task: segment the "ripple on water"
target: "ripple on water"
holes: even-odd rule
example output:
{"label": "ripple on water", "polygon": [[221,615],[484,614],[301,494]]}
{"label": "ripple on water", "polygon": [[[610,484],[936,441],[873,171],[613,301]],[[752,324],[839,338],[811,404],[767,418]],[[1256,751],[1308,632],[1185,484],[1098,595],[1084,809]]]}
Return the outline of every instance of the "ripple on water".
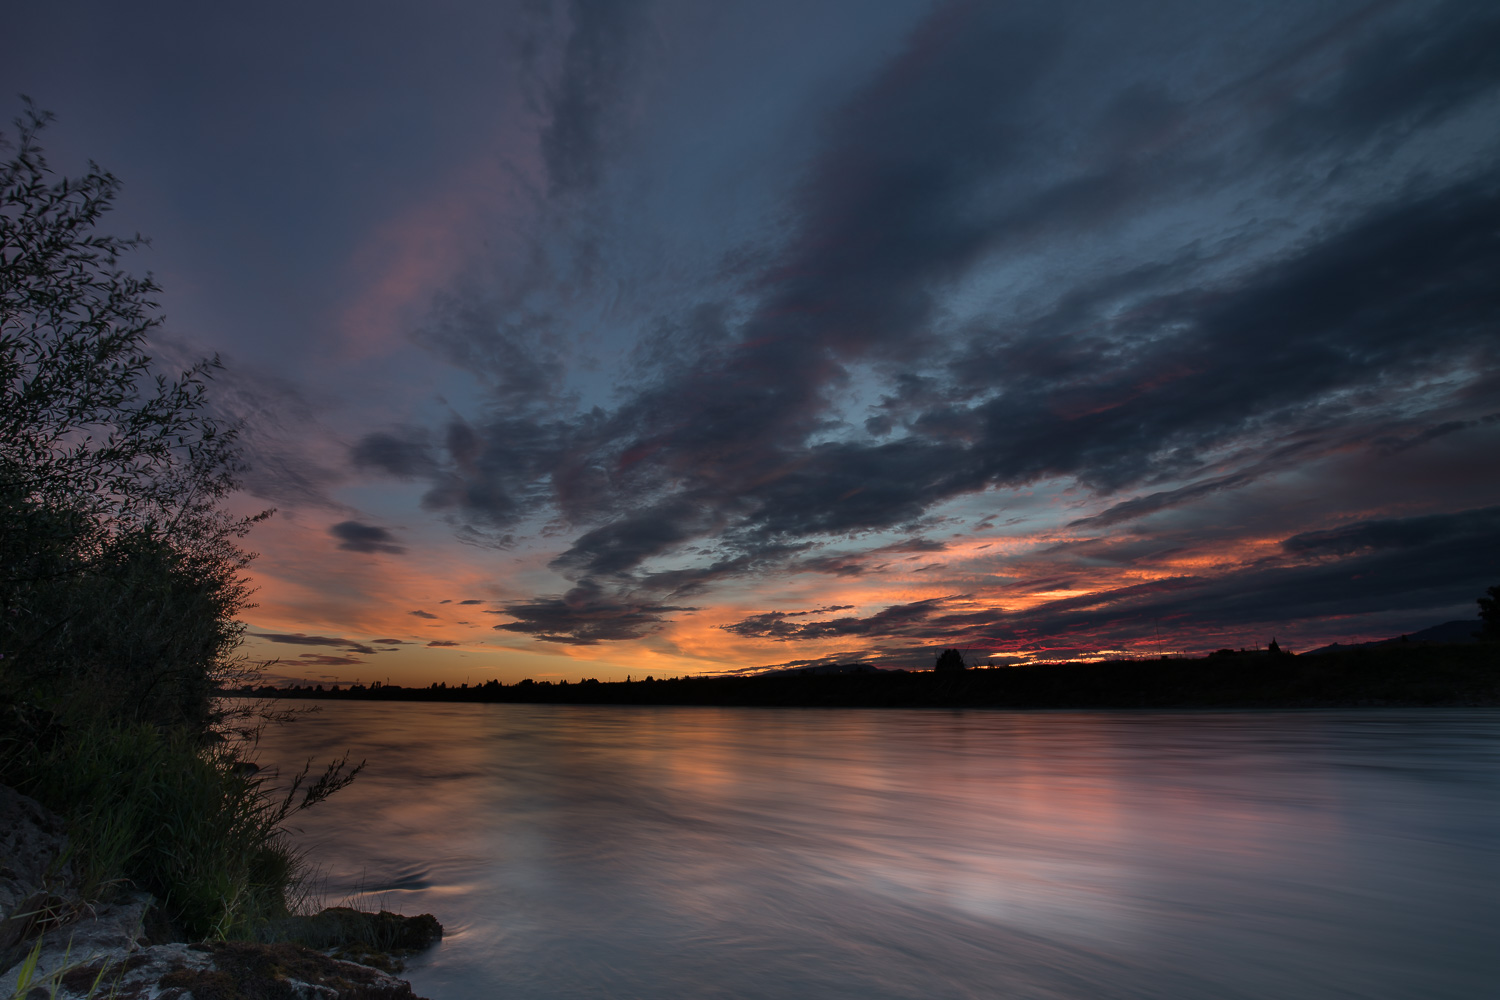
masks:
{"label": "ripple on water", "polygon": [[355,784],[306,816],[299,839],[337,885],[404,912],[434,912],[449,930],[443,944],[410,969],[417,991],[436,1000],[504,995],[510,998],[1152,997],[1469,998],[1486,995],[1500,976],[1491,930],[1500,920],[1500,713],[1492,710],[1256,713],[1050,713],[682,709],[337,703],[263,739],[263,760],[292,762],[350,751],[370,764]]}

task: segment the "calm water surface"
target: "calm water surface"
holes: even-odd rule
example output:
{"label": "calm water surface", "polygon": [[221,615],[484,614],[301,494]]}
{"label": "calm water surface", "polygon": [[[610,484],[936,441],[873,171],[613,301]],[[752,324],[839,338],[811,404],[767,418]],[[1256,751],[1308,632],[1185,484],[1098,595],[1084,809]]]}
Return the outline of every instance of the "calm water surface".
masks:
{"label": "calm water surface", "polygon": [[1490,710],[1284,713],[1040,713],[387,704],[339,703],[265,737],[260,761],[278,764],[350,751],[370,764],[354,785],[300,819],[300,841],[327,872],[329,904],[360,894],[359,904],[439,916],[449,936],[408,970],[416,991],[435,1000],[466,998],[1126,998],[1479,998],[1500,996],[1500,714]]}

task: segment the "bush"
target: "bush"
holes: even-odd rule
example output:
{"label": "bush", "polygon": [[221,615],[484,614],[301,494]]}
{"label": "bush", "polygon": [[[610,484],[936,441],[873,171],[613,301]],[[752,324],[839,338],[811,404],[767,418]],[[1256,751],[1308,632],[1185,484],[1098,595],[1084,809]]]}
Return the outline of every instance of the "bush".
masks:
{"label": "bush", "polygon": [[154,369],[145,338],[159,323],[153,279],[133,277],[119,267],[119,258],[143,242],[95,233],[119,186],[116,178],[92,164],[83,178],[55,180],[36,138],[50,118],[27,103],[13,144],[0,137],[0,149],[12,154],[0,167],[0,778],[64,816],[86,898],[104,899],[126,883],[148,890],[189,936],[236,937],[286,913],[303,871],[283,832],[286,818],[346,785],[360,769],[338,760],[312,783],[305,769],[282,795],[273,795],[235,742],[225,741],[214,695],[228,681],[245,683],[250,672],[235,657],[250,592],[240,575],[251,557],[237,546],[251,526],[268,515],[235,518],[222,507],[242,468],[236,437],[208,414],[204,389],[220,362],[205,359],[172,379]]}
{"label": "bush", "polygon": [[154,369],[144,338],[159,323],[152,277],[135,278],[119,268],[119,258],[144,242],[97,234],[94,229],[118,190],[118,180],[93,164],[83,178],[55,180],[36,139],[49,118],[27,104],[9,160],[0,165],[0,697],[67,713],[106,710],[123,721],[206,723],[213,683],[236,667],[230,656],[241,634],[235,619],[250,595],[237,574],[249,558],[235,544],[260,517],[233,518],[221,506],[241,469],[235,433],[221,428],[206,411],[205,386],[220,362],[208,358],[172,379]]}

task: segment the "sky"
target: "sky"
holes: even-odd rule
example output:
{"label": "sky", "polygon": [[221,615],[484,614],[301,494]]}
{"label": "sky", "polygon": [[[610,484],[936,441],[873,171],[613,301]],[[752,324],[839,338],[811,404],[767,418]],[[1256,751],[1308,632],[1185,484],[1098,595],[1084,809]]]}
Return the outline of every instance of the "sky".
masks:
{"label": "sky", "polygon": [[240,425],[249,469],[235,509],[278,511],[249,536],[255,594],[244,650],[278,680],[419,683],[698,675],[822,661],[925,668],[945,646],[991,664],[1377,639],[1476,614],[1474,598],[1500,579],[1500,39],[1500,6],[1475,2],[744,0],[526,0],[216,4],[77,2],[16,8],[0,41],[0,90],[16,118],[23,93],[57,116],[41,138],[59,175],[97,161],[124,182],[106,230],[152,239],[126,266],[157,276],[165,319],[151,346],[164,370],[216,352],[227,366],[211,389],[216,413]]}

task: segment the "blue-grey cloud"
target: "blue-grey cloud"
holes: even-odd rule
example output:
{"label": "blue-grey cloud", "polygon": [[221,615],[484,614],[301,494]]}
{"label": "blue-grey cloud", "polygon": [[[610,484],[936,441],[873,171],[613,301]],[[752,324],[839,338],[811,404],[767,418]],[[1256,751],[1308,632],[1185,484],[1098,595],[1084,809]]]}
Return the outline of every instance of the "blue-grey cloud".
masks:
{"label": "blue-grey cloud", "polygon": [[247,635],[280,644],[323,646],[337,647],[368,655],[377,652],[372,647],[353,640],[335,637],[302,634],[252,633]]}
{"label": "blue-grey cloud", "polygon": [[[472,421],[454,418],[438,442],[419,433],[371,435],[355,448],[357,462],[430,482],[424,504],[481,531],[506,532],[541,510],[558,514],[578,532],[552,565],[577,584],[573,596],[507,605],[519,620],[507,629],[560,642],[636,638],[655,628],[673,600],[731,579],[790,569],[856,576],[879,558],[843,542],[876,532],[919,533],[938,504],[969,494],[1061,478],[1103,498],[1138,492],[1073,527],[1104,529],[1193,506],[1326,456],[1362,449],[1380,453],[1456,440],[1494,414],[1500,356],[1500,169],[1478,152],[1439,171],[1402,168],[1392,149],[1418,159],[1443,148],[1442,130],[1496,96],[1500,78],[1486,53],[1500,18],[1482,2],[1370,9],[1354,17],[1310,17],[1298,35],[1261,39],[1204,86],[1183,89],[1169,52],[1136,59],[1111,33],[1152,45],[1153,17],[1082,3],[1058,5],[942,4],[868,80],[834,108],[787,204],[784,230],[732,297],[699,301],[661,324],[685,332],[646,344],[639,374],[612,408],[564,414],[561,399],[495,378],[493,412]],[[1020,310],[954,318],[950,294],[991,267],[1013,274],[1066,244],[1108,240],[1179,205],[1183,214],[1219,213],[1194,239],[1057,271],[1059,283]],[[519,371],[552,354],[513,350],[509,320],[481,315],[451,324],[450,357],[514,353]],[[586,187],[603,145],[548,132],[563,189]],[[841,408],[862,380],[882,393],[865,416]],[[653,561],[704,542],[695,567],[653,568]],[[1263,204],[1287,220],[1237,218],[1228,203]],[[585,137],[597,106],[569,97]],[[606,5],[579,12],[603,26],[623,10]],[[578,36],[578,65],[595,60],[594,36]],[[602,79],[623,65],[617,52],[600,62]]]}
{"label": "blue-grey cloud", "polygon": [[553,85],[549,103],[550,119],[541,135],[541,147],[548,171],[550,191],[554,196],[595,188],[604,165],[612,110],[621,102],[634,51],[633,38],[643,28],[643,3],[638,0],[571,0],[568,6],[569,33],[564,48],[560,79]]}
{"label": "blue-grey cloud", "polygon": [[329,533],[339,540],[338,549],[364,553],[402,554],[407,550],[397,543],[394,537],[388,529],[364,524],[351,520],[338,523],[329,527]]}
{"label": "blue-grey cloud", "polygon": [[1282,550],[1294,559],[1275,565],[1256,564],[1213,575],[1175,577],[1052,601],[1014,612],[1000,606],[958,611],[959,596],[891,606],[871,616],[792,622],[784,612],[765,612],[719,627],[738,635],[787,641],[853,638],[887,646],[927,638],[983,648],[1008,648],[1020,643],[1065,644],[1084,652],[1159,634],[1187,642],[1219,630],[1253,628],[1270,633],[1330,617],[1356,615],[1377,609],[1414,616],[1448,614],[1483,592],[1486,582],[1500,577],[1500,508],[1492,507],[1448,514],[1395,519],[1371,519],[1333,529],[1299,534],[1282,541]]}
{"label": "blue-grey cloud", "polygon": [[[1300,556],[1347,556],[1355,553],[1391,549],[1418,549],[1455,541],[1500,538],[1500,506],[1454,513],[1363,521],[1333,529],[1302,533],[1282,541],[1282,548],[1290,554]],[[1483,559],[1483,551],[1475,554]]]}
{"label": "blue-grey cloud", "polygon": [[659,629],[668,613],[698,610],[691,607],[656,604],[607,594],[598,584],[586,581],[560,597],[538,599],[505,605],[504,613],[517,620],[492,627],[497,630],[530,635],[543,641],[579,645],[592,645],[605,640],[638,639]]}

